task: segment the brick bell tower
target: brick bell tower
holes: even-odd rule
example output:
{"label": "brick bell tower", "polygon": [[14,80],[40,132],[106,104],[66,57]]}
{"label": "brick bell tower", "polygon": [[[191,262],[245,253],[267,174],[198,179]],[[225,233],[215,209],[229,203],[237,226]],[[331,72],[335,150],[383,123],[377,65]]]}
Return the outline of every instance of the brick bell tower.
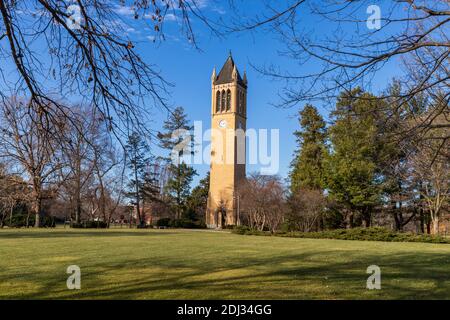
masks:
{"label": "brick bell tower", "polygon": [[245,141],[247,97],[247,79],[245,74],[241,77],[230,53],[218,76],[214,67],[211,79],[212,84],[211,133],[211,154],[210,181],[206,217],[206,223],[209,228],[222,228],[226,226],[239,224],[239,219],[237,189],[240,183],[245,177],[245,168],[246,150]]}

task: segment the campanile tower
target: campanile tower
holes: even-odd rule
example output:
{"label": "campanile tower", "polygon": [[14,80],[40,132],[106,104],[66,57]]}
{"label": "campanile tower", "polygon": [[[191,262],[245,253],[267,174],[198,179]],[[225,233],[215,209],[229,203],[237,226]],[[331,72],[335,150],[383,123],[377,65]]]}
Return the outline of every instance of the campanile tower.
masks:
{"label": "campanile tower", "polygon": [[247,97],[247,80],[245,72],[241,78],[230,52],[229,56],[218,75],[214,67],[211,79],[212,88],[211,150],[210,185],[206,216],[206,223],[209,228],[221,228],[227,225],[237,225],[240,219],[238,210],[239,204],[237,189],[240,183],[245,177],[245,164],[246,154],[245,141]]}

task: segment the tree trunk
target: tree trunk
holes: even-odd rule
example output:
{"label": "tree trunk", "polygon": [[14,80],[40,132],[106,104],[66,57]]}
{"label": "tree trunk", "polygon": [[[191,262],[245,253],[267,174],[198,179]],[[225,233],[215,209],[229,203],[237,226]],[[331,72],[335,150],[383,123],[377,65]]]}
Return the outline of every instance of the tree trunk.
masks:
{"label": "tree trunk", "polygon": [[420,230],[423,235],[425,232],[425,224],[424,217],[422,213],[420,213],[420,221],[419,219],[420,226]]}
{"label": "tree trunk", "polygon": [[81,211],[81,198],[79,196],[79,192],[77,195],[75,215],[75,220],[76,224],[78,224],[80,223]]}
{"label": "tree trunk", "polygon": [[[401,217],[399,213],[395,212],[393,213],[395,225],[395,231],[401,231],[402,229]],[[396,210],[395,208],[394,210]]]}
{"label": "tree trunk", "polygon": [[133,227],[132,226],[132,217],[133,219],[132,214],[132,210],[130,210],[129,221],[129,228]]}
{"label": "tree trunk", "polygon": [[371,225],[371,218],[370,214],[366,213],[363,216],[364,223],[364,227],[367,228],[369,228]]}
{"label": "tree trunk", "polygon": [[350,229],[354,227],[354,213],[352,212],[350,212],[348,218],[348,228],[350,228]]}
{"label": "tree trunk", "polygon": [[135,165],[134,169],[135,181],[135,196],[137,215],[137,219],[139,220],[139,224],[141,224],[141,220],[140,203],[140,193],[139,186],[138,173],[138,169],[136,165],[137,161],[136,156],[135,159]]}
{"label": "tree trunk", "polygon": [[402,231],[403,227],[403,217],[401,209],[402,204],[400,200],[398,209],[396,205],[398,203],[394,201],[392,204],[392,209],[395,225],[395,230],[398,231]]}
{"label": "tree trunk", "polygon": [[369,228],[371,225],[371,209],[368,207],[364,207],[361,212],[362,217],[364,225],[365,228]]}
{"label": "tree trunk", "polygon": [[[81,165],[81,161],[80,157],[77,157],[76,164],[76,193],[75,197],[76,201],[75,221],[77,224],[80,223],[81,217],[81,171],[82,173]],[[79,149],[77,153],[78,155],[79,153]]]}
{"label": "tree trunk", "polygon": [[420,206],[418,209],[419,218],[420,228],[422,234],[425,234],[427,230],[426,231],[427,222],[428,220],[426,215],[424,211]]}
{"label": "tree trunk", "polygon": [[181,204],[182,206],[181,192],[180,187],[181,189],[181,174],[180,163],[178,159],[177,170],[177,204],[176,215],[176,219],[181,219]]}
{"label": "tree trunk", "polygon": [[0,225],[0,228],[3,228],[4,226],[4,222],[6,215],[6,211],[4,211],[2,217]]}
{"label": "tree trunk", "polygon": [[434,235],[438,235],[439,233],[439,218],[437,217],[433,218],[432,219],[432,234]]}
{"label": "tree trunk", "polygon": [[102,182],[100,187],[101,193],[101,198],[99,202],[100,206],[100,213],[104,220],[105,222],[107,218],[106,207],[106,197],[104,187]]}
{"label": "tree trunk", "polygon": [[32,207],[32,211],[35,216],[35,222],[34,227],[39,228],[41,225],[41,220],[40,222],[41,214],[41,201],[42,200],[39,199],[35,200]]}
{"label": "tree trunk", "polygon": [[140,218],[141,218],[140,224],[142,228],[143,227],[145,226],[145,201],[143,196],[142,199],[143,197],[142,202],[142,213]]}
{"label": "tree trunk", "polygon": [[39,213],[35,213],[35,223],[34,227],[37,228],[41,227],[40,226],[40,215]]}
{"label": "tree trunk", "polygon": [[9,225],[11,228],[12,224],[12,220],[14,209],[15,208],[11,208],[10,212],[9,221]]}

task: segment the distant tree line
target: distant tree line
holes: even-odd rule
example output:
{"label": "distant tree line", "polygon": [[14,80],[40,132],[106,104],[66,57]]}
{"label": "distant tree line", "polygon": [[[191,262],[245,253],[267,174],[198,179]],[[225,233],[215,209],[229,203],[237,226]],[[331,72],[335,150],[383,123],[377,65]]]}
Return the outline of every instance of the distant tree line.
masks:
{"label": "distant tree line", "polygon": [[[90,108],[79,106],[72,108],[72,117],[76,123],[66,123],[61,115],[59,125],[51,130],[47,127],[42,127],[34,119],[41,116],[31,109],[27,110],[23,107],[24,102],[19,99],[12,99],[2,105],[0,112],[0,226],[20,226],[32,227],[53,226],[56,220],[77,226],[96,221],[107,227],[112,223],[135,224],[141,228],[161,217],[184,221],[202,226],[209,186],[209,179],[200,181],[199,185],[191,191],[192,178],[197,174],[194,169],[181,161],[174,163],[172,157],[156,157],[150,145],[151,139],[134,132],[130,133],[124,146],[120,146],[102,127],[103,123]],[[179,107],[174,110],[164,124],[165,131],[155,137],[156,142],[169,151],[179,141],[171,141],[173,131],[182,128],[190,130],[183,108]]]}
{"label": "distant tree line", "polygon": [[[442,146],[441,139],[449,134],[447,126],[435,127],[419,139],[416,135],[398,140],[398,131],[415,125],[416,121],[429,115],[430,110],[444,109],[435,123],[446,123],[448,118],[448,105],[444,97],[435,99],[420,94],[397,105],[398,100],[382,99],[357,87],[351,92],[345,91],[340,94],[327,122],[313,105],[307,104],[299,113],[299,130],[294,133],[299,148],[295,151],[287,186],[278,176],[249,175],[239,188],[237,195],[239,203],[239,220],[253,229],[270,231],[287,230],[314,231],[328,229],[380,226],[389,226],[398,231],[408,229],[423,233],[439,233],[441,223],[448,218],[450,190],[450,165],[447,154],[448,144]],[[30,110],[24,113],[23,102],[17,97],[2,105],[0,123],[1,134],[0,151],[0,226],[53,226],[56,218],[76,226],[88,222],[101,222],[107,227],[114,223],[142,226],[149,225],[203,227],[209,187],[209,175],[191,190],[192,178],[197,174],[194,169],[183,162],[183,151],[176,148],[184,138],[172,133],[181,129],[190,134],[192,128],[182,107],[175,108],[163,125],[163,131],[152,137],[143,136],[136,132],[130,132],[123,148],[114,143],[110,135],[101,129],[102,123],[88,107],[76,106],[72,110],[75,123],[63,121],[63,116],[51,130],[32,120],[39,115]],[[165,157],[155,157],[151,144],[161,146],[169,154]],[[394,81],[386,91],[401,91],[399,82]]]}
{"label": "distant tree line", "polygon": [[[242,215],[246,217],[245,223],[258,230],[297,230],[306,232],[328,229],[379,226],[391,227],[399,232],[406,229],[422,233],[439,234],[441,223],[449,219],[450,189],[450,163],[448,157],[449,143],[442,144],[442,139],[450,134],[449,128],[445,125],[428,131],[426,135],[419,138],[415,135],[398,140],[398,132],[409,127],[413,128],[416,122],[428,117],[431,111],[442,109],[439,119],[434,119],[435,123],[447,124],[450,116],[448,104],[443,95],[436,95],[436,100],[420,94],[397,105],[398,100],[382,99],[358,88],[349,92],[345,91],[339,95],[334,110],[330,113],[328,125],[316,108],[308,103],[299,113],[300,130],[295,132],[298,146],[293,159],[287,188],[283,191],[283,184],[279,177],[250,176],[246,185],[241,191]],[[387,88],[390,92],[400,90],[400,83],[395,81]]]}

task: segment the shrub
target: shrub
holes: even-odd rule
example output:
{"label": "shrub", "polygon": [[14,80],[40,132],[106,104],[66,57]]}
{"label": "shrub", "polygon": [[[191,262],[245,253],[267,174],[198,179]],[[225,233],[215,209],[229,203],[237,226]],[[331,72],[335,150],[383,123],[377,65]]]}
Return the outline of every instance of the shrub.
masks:
{"label": "shrub", "polygon": [[247,235],[271,235],[271,233],[269,232],[261,231],[249,228],[249,227],[244,225],[242,226],[235,226],[233,230],[233,233]]}
{"label": "shrub", "polygon": [[176,219],[170,221],[169,226],[175,228],[184,228],[193,229],[204,228],[206,227],[202,222],[198,221],[194,221],[190,219]]}
{"label": "shrub", "polygon": [[169,227],[169,226],[171,223],[171,219],[169,218],[163,218],[159,219],[156,223],[156,226],[159,227]]}
{"label": "shrub", "polygon": [[77,223],[71,223],[71,227],[74,228],[87,228],[85,229],[92,228],[107,228],[108,226],[108,224],[106,222],[102,221],[83,221],[85,222]]}
{"label": "shrub", "polygon": [[251,230],[248,226],[242,225],[240,226],[235,226],[233,230],[233,233],[240,234],[246,234]]}
{"label": "shrub", "polygon": [[[411,233],[396,232],[382,227],[374,227],[370,228],[364,228],[342,229],[331,230],[318,232],[287,232],[281,231],[273,235],[278,236],[300,238],[329,239],[349,240],[372,241],[401,242],[414,242],[437,243],[450,243],[450,240],[440,236],[422,235],[418,235]],[[270,235],[269,233],[252,230],[243,227],[239,228],[235,228],[234,232],[239,234],[252,235]]]}
{"label": "shrub", "polygon": [[286,222],[283,222],[280,226],[280,231],[284,233],[291,231],[291,228],[290,223],[285,221]]}
{"label": "shrub", "polygon": [[[27,214],[14,214],[11,220],[11,224],[9,218],[6,218],[4,222],[6,227],[7,226],[11,228],[17,228],[26,227],[27,225]],[[56,224],[55,222],[55,218],[51,216],[41,216],[40,223],[41,223],[41,227],[53,228]],[[34,214],[29,216],[28,226],[33,227],[35,223],[35,218]]]}
{"label": "shrub", "polygon": [[407,233],[397,232],[381,227],[375,227],[371,228],[340,229],[327,231],[306,233],[295,232],[284,235],[289,237],[310,238],[325,238],[332,239],[351,240],[374,241],[401,242],[417,242],[440,243],[450,243],[450,241],[440,236],[422,235],[416,235],[412,233]]}

